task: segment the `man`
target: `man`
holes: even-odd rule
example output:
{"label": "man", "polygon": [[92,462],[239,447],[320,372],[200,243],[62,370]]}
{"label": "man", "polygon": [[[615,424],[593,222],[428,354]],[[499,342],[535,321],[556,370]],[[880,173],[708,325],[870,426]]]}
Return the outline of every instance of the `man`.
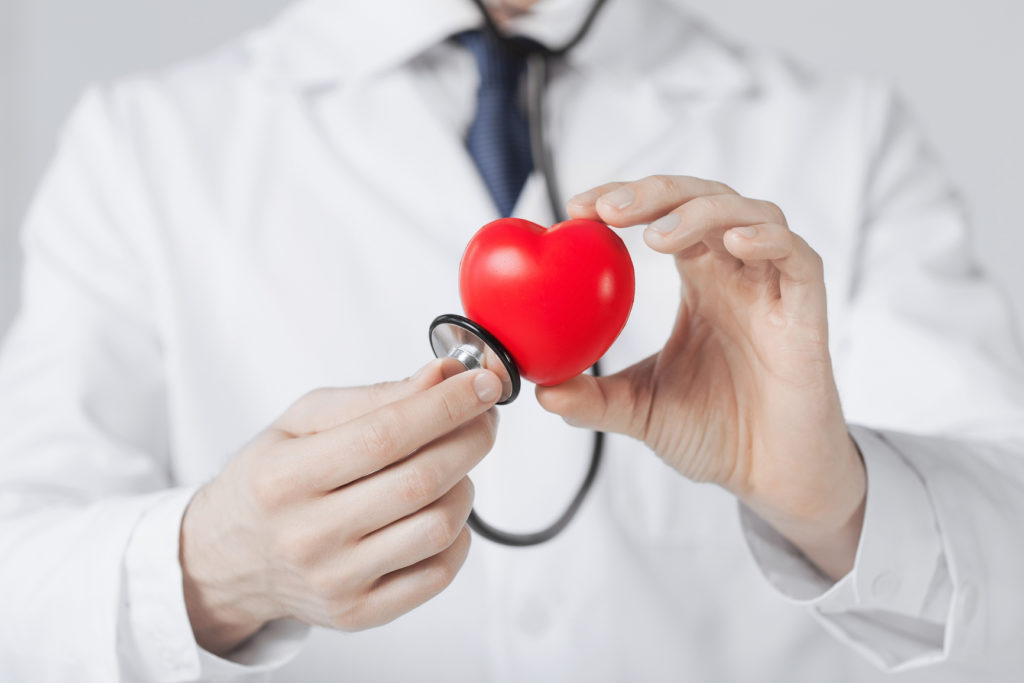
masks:
{"label": "man", "polygon": [[[460,38],[482,23],[467,1],[350,3],[306,0],[271,26],[222,52],[162,74],[91,92],[79,106],[28,222],[25,303],[0,365],[2,669],[16,680],[199,680],[272,672],[276,680],[877,680],[882,670],[918,669],[919,680],[1010,680],[1021,655],[1007,644],[1020,629],[1024,474],[1019,456],[967,438],[1021,436],[1021,367],[1004,309],[970,259],[961,212],[903,111],[877,85],[818,83],[768,56],[740,52],[660,1],[611,2],[586,40],[555,66],[548,92],[553,151],[570,213],[620,227],[638,272],[632,320],[604,360],[614,376],[582,377],[536,392],[540,405],[576,426],[610,431],[606,466],[577,520],[555,541],[527,550],[471,542],[464,524],[473,500],[487,520],[517,530],[542,526],[559,513],[581,474],[591,435],[539,410],[527,395],[496,419],[497,377],[424,359],[426,323],[455,308],[457,261],[472,231],[497,216],[497,199],[465,143],[489,65]],[[588,3],[500,3],[508,30],[557,46],[578,26]],[[526,179],[512,214],[549,223],[540,178]],[[423,366],[407,381],[375,383]]]}

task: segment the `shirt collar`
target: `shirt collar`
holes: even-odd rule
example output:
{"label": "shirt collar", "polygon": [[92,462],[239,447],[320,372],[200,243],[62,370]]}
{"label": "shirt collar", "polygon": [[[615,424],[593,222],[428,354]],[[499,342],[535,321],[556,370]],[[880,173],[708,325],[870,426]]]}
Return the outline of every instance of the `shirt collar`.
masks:
{"label": "shirt collar", "polygon": [[[403,64],[457,32],[482,26],[481,18],[471,0],[301,0],[284,11],[274,22],[250,35],[247,42],[257,70],[274,81],[303,88],[340,85],[367,78]],[[611,77],[634,78],[638,72],[665,88],[688,93],[723,94],[742,92],[753,86],[752,75],[740,52],[693,17],[665,0],[609,0],[586,38],[567,55],[569,65],[599,71]],[[565,44],[581,23],[593,0],[540,0],[532,12],[515,19],[511,31],[555,48]]]}

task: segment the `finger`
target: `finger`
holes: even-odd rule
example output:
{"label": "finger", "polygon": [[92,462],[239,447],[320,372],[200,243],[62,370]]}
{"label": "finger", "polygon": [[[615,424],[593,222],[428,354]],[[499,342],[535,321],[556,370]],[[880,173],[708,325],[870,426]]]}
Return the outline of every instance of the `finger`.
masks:
{"label": "finger", "polygon": [[580,375],[561,384],[547,387],[537,386],[536,395],[541,406],[546,410],[560,416],[571,425],[601,431],[621,433],[643,440],[646,411],[649,406],[649,398],[643,388],[646,384],[643,380],[644,375],[652,371],[653,359],[649,358],[622,372],[599,378],[588,375]]}
{"label": "finger", "polygon": [[290,441],[282,445],[287,451],[295,453],[295,465],[303,471],[312,490],[327,492],[378,471],[406,457],[425,444],[429,443],[485,412],[494,405],[501,393],[501,382],[494,373],[480,369],[457,374],[436,385],[380,407],[356,419],[326,431]]}
{"label": "finger", "polygon": [[495,441],[497,426],[497,411],[489,411],[476,419],[443,436],[421,449],[411,457],[376,474],[354,483],[330,496],[334,511],[327,513],[344,525],[357,537],[362,537],[426,508],[452,490],[490,451]]}
{"label": "finger", "polygon": [[710,247],[724,252],[719,236],[730,228],[770,223],[785,224],[785,217],[780,209],[773,203],[744,197],[734,194],[707,195],[690,200],[650,224],[644,232],[645,241],[653,249],[662,253],[679,253],[703,241]]}
{"label": "finger", "polygon": [[435,502],[419,511],[365,537],[356,545],[354,561],[359,561],[368,568],[368,575],[378,577],[417,563],[442,552],[452,545],[465,525],[473,505],[474,491],[472,483],[468,477],[463,477],[453,488]]}
{"label": "finger", "polygon": [[304,436],[327,430],[366,414],[382,406],[402,399],[440,383],[446,376],[442,359],[434,359],[422,367],[412,376],[403,380],[358,387],[332,388],[321,388],[311,391],[293,403],[272,426],[292,437]]}
{"label": "finger", "polygon": [[783,225],[773,224],[735,227],[724,234],[724,246],[737,258],[747,263],[758,262],[769,262],[778,270],[780,294],[785,305],[796,310],[807,310],[810,305],[816,313],[822,312],[825,305],[825,295],[823,265],[820,256],[800,237]]}
{"label": "finger", "polygon": [[568,216],[573,219],[580,219],[601,220],[594,203],[603,195],[627,184],[623,182],[610,182],[578,194],[569,199],[566,206]]}
{"label": "finger", "polygon": [[470,546],[470,534],[468,528],[463,527],[454,543],[441,553],[408,567],[396,571],[381,578],[364,599],[358,620],[369,627],[378,626],[389,622],[433,598],[450,585],[465,562]]}
{"label": "finger", "polygon": [[614,227],[627,227],[651,222],[663,216],[674,208],[699,197],[710,195],[736,194],[734,190],[722,183],[686,176],[655,175],[625,184],[601,196],[595,204],[599,219]]}

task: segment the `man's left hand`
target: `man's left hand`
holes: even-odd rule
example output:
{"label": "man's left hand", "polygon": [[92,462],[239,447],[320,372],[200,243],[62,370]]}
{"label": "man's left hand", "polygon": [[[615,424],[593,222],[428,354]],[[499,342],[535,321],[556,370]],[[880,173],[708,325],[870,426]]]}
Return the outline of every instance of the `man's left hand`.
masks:
{"label": "man's left hand", "polygon": [[650,249],[674,256],[682,282],[682,298],[673,332],[660,352],[616,374],[598,379],[584,374],[555,387],[537,387],[540,404],[575,425],[627,434],[645,442],[667,463],[689,479],[714,483],[726,488],[802,550],[824,572],[836,579],[851,570],[860,534],[866,490],[865,468],[843,418],[829,354],[822,260],[801,238],[789,230],[783,211],[770,202],[746,198],[721,183],[681,176],[652,176],[638,181],[610,183],[573,197],[567,205],[570,217],[597,219],[619,229],[649,223],[643,236]]}

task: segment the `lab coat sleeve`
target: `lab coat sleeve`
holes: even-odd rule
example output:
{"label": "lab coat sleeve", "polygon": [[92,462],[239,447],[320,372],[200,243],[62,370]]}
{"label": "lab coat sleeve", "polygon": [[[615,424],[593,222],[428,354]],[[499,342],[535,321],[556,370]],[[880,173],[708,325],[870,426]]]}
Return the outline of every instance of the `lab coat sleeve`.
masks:
{"label": "lab coat sleeve", "polygon": [[148,221],[141,178],[124,143],[125,124],[117,120],[114,96],[97,90],[84,97],[68,125],[57,157],[30,211],[23,237],[25,260],[21,310],[0,354],[0,615],[0,679],[16,681],[181,681],[249,674],[282,663],[298,650],[304,627],[284,622],[271,624],[228,661],[203,652],[195,642],[184,605],[178,551],[180,520],[194,489],[174,488],[168,446],[163,360],[146,228]]}
{"label": "lab coat sleeve", "polygon": [[835,344],[840,389],[846,414],[872,427],[850,425],[850,431],[862,454],[868,474],[864,525],[852,572],[836,583],[827,580],[792,546],[748,510],[741,508],[741,521],[749,547],[764,576],[785,596],[807,606],[829,631],[886,670],[897,671],[931,665],[986,675],[1020,668],[1022,654],[1014,642],[1024,630],[1024,593],[1019,589],[1024,570],[1024,439],[1024,374],[1016,332],[1005,300],[973,260],[963,211],[899,102],[883,93],[874,98],[867,114],[877,142],[865,189],[864,229],[856,252],[849,324]]}

